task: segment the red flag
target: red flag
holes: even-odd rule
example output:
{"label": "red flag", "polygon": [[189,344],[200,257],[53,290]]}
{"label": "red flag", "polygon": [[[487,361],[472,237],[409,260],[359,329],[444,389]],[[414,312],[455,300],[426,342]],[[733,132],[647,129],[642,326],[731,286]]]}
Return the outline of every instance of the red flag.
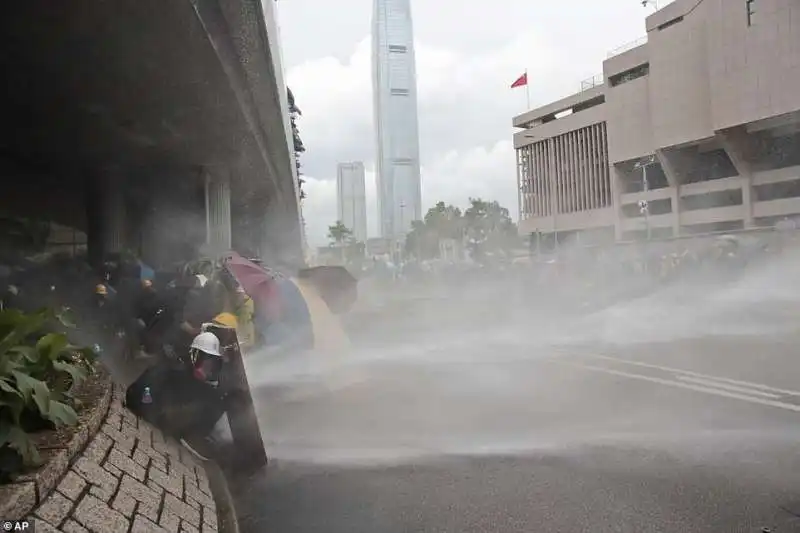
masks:
{"label": "red flag", "polygon": [[527,72],[526,72],[518,78],[511,84],[511,89],[516,88],[522,86],[526,86],[528,83],[528,79]]}

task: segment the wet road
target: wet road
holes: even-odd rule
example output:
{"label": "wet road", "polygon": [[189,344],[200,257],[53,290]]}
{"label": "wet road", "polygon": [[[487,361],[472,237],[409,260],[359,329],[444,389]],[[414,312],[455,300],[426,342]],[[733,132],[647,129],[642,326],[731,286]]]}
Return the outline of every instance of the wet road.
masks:
{"label": "wet road", "polygon": [[800,531],[800,387],[796,349],[800,336],[792,324],[797,304],[776,298],[754,303],[743,297],[735,302],[727,296],[693,301],[684,294],[629,303],[561,329],[541,316],[536,324],[481,328],[404,343],[393,338],[390,348],[379,348],[380,334],[349,362],[320,374],[321,381],[277,393],[259,389],[260,417],[270,429],[267,436],[273,461],[267,471],[235,485],[243,531],[316,533],[401,532],[721,532]]}

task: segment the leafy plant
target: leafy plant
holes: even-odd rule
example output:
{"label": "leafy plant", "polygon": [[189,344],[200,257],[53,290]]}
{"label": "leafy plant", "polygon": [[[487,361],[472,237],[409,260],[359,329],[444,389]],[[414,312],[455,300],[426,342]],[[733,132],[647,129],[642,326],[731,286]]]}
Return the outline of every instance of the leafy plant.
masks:
{"label": "leafy plant", "polygon": [[53,323],[63,317],[49,310],[27,314],[17,310],[0,310],[0,478],[7,479],[21,467],[34,466],[40,462],[40,456],[30,434],[41,429],[77,424],[73,393],[75,386],[82,382],[93,371],[95,357],[91,349],[77,347],[70,344],[65,334],[51,332]]}

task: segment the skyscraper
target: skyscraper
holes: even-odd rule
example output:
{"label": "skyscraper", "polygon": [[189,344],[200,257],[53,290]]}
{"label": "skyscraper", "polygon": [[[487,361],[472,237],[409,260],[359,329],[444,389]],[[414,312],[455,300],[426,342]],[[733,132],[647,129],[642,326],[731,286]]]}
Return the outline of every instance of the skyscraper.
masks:
{"label": "skyscraper", "polygon": [[373,0],[372,41],[372,55],[373,109],[376,144],[376,172],[380,236],[387,238],[398,238],[407,232],[412,221],[421,218],[421,190],[418,131],[416,72],[410,0]]}
{"label": "skyscraper", "polygon": [[337,219],[353,232],[353,237],[360,242],[366,242],[367,236],[365,181],[365,170],[363,162],[352,162],[348,163],[338,163],[337,168]]}

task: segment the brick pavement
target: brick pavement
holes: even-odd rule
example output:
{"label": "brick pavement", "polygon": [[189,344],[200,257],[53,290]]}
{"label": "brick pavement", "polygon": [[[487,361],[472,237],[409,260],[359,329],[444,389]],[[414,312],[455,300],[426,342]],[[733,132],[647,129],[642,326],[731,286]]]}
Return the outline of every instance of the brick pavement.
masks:
{"label": "brick pavement", "polygon": [[215,533],[217,529],[217,512],[204,467],[181,446],[122,407],[120,394],[115,394],[105,421],[98,432],[70,467],[49,496],[33,512],[37,533],[149,533]]}

